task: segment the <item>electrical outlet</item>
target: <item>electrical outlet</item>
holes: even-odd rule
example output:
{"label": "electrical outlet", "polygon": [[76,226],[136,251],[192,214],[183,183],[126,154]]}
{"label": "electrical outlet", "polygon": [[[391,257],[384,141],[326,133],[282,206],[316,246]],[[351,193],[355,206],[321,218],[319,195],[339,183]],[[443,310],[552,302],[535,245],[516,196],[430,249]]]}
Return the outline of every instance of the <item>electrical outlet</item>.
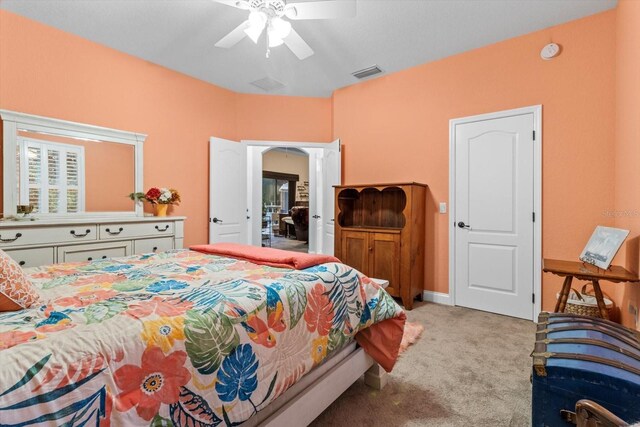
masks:
{"label": "electrical outlet", "polygon": [[447,212],[447,207],[446,202],[441,202],[439,205],[439,213],[444,214]]}

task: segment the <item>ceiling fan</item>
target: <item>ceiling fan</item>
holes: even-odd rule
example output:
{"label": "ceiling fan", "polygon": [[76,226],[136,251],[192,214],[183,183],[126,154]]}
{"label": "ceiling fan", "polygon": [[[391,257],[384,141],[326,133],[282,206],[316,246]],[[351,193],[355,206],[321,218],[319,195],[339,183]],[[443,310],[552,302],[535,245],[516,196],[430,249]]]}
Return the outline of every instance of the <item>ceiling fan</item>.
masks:
{"label": "ceiling fan", "polygon": [[269,57],[269,49],[284,44],[302,61],[315,53],[310,47],[292,27],[291,23],[286,18],[293,20],[326,19],[353,17],[356,13],[356,0],[337,0],[301,2],[289,3],[285,0],[213,0],[219,3],[249,11],[248,19],[242,23],[215,44],[216,47],[225,48],[231,48],[247,36],[256,44],[266,28],[267,44],[267,57]]}

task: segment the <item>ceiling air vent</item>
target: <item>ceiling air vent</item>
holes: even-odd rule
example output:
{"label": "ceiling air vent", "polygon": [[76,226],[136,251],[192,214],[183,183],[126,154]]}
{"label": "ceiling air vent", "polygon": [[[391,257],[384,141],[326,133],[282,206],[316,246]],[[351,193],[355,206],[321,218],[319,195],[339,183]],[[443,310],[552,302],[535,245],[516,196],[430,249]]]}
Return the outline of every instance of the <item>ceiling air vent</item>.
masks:
{"label": "ceiling air vent", "polygon": [[359,79],[363,79],[377,74],[382,73],[382,70],[376,65],[369,67],[352,73],[353,76]]}
{"label": "ceiling air vent", "polygon": [[267,77],[251,82],[251,84],[267,92],[269,92],[285,87],[285,84],[269,77]]}

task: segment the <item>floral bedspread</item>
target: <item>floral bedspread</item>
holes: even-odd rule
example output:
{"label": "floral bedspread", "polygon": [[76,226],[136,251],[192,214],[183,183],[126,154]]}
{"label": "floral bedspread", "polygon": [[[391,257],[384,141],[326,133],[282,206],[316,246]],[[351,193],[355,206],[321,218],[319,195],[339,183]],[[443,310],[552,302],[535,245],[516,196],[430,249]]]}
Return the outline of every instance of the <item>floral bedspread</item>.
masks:
{"label": "floral bedspread", "polygon": [[0,426],[46,425],[185,426],[239,425],[251,417],[361,330],[381,321],[400,316],[403,311],[385,291],[342,263],[330,263],[299,271],[260,266],[247,262],[185,250],[82,263],[57,264],[29,270],[29,276],[38,287],[44,304],[34,309],[0,314]]}

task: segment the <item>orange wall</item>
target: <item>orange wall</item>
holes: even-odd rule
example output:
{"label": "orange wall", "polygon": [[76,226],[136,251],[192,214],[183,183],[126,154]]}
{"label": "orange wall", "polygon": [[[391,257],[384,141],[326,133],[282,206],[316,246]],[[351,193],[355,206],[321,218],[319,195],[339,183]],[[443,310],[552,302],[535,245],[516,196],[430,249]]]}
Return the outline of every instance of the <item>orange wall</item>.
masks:
{"label": "orange wall", "polygon": [[[640,98],[640,2],[633,0],[620,0],[617,9],[617,30],[616,34],[617,52],[616,82],[617,88],[616,116],[615,189],[616,226],[630,230],[630,242],[623,249],[616,260],[619,264],[626,262],[628,267],[638,272],[640,231]],[[629,326],[634,326],[632,316],[628,314],[629,302],[640,307],[640,285],[627,285],[618,287],[618,300],[622,302],[621,307],[624,323]]]}
{"label": "orange wall", "polygon": [[331,98],[316,98],[237,94],[237,120],[238,138],[252,140],[292,141],[305,142],[331,142],[332,131],[331,124]]}
{"label": "orange wall", "polygon": [[[333,97],[334,137],[340,137],[345,146],[345,183],[416,181],[427,183],[430,189],[427,206],[426,289],[448,293],[448,215],[437,214],[436,204],[448,200],[449,119],[538,104],[543,104],[543,257],[577,259],[596,224],[613,225],[613,219],[602,216],[603,211],[613,206],[615,117],[615,11],[609,11],[396,73],[336,91]],[[544,276],[543,302],[546,309],[551,308],[560,284],[559,278]],[[552,40],[563,46],[563,54],[553,61],[543,61],[539,56],[540,49]]]}
{"label": "orange wall", "polygon": [[188,217],[185,227],[185,245],[206,242],[208,238],[208,141],[211,136],[233,139],[266,139],[328,141],[331,135],[331,99],[297,98],[241,95],[145,61],[0,9],[0,108],[148,134],[144,147],[144,187],[158,186],[173,187],[180,191],[183,202],[169,213]]}

